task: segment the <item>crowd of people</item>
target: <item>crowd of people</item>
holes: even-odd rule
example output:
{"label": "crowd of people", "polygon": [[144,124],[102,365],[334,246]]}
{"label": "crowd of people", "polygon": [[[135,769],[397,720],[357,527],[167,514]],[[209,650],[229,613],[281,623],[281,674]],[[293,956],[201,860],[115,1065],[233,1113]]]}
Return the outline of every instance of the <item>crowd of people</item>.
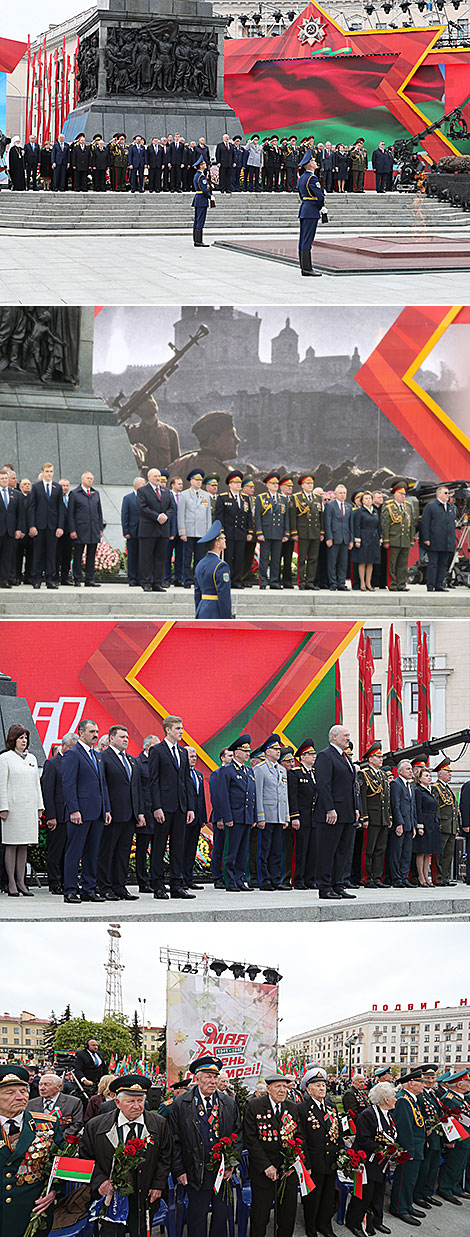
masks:
{"label": "crowd of people", "polygon": [[[62,1075],[50,1067],[41,1073],[10,1061],[0,1066],[0,1163],[8,1181],[0,1203],[0,1222],[7,1237],[23,1237],[31,1215],[46,1214],[48,1228],[61,1208],[60,1184],[50,1178],[47,1154],[52,1144],[65,1151],[75,1145],[81,1160],[93,1162],[90,1189],[80,1201],[81,1215],[100,1219],[100,1231],[118,1230],[133,1237],[147,1237],[161,1205],[170,1206],[169,1189],[185,1207],[189,1237],[206,1237],[209,1217],[212,1237],[226,1237],[233,1225],[233,1200],[238,1193],[238,1219],[243,1208],[249,1214],[252,1237],[265,1237],[273,1206],[276,1236],[294,1237],[300,1185],[305,1234],[334,1237],[333,1220],[341,1210],[341,1221],[354,1236],[391,1233],[383,1215],[389,1188],[389,1213],[411,1227],[419,1227],[436,1208],[445,1207],[439,1225],[451,1223],[447,1205],[464,1206],[470,1197],[470,1072],[465,1068],[438,1075],[434,1066],[422,1066],[395,1078],[393,1069],[384,1066],[369,1083],[363,1074],[354,1074],[337,1103],[326,1070],[317,1064],[306,1069],[298,1087],[291,1076],[274,1071],[258,1082],[254,1094],[237,1095],[219,1058],[207,1052],[187,1064],[186,1078],[174,1082],[166,1100],[143,1073],[110,1074],[97,1040],[90,1039]],[[129,1171],[115,1174],[115,1149],[122,1143]]]}
{"label": "crowd of people", "polygon": [[46,141],[41,146],[30,134],[23,146],[18,134],[12,138],[6,154],[9,184],[14,191],[42,189],[63,192],[70,188],[78,192],[104,192],[108,190],[116,192],[182,193],[192,191],[196,163],[202,157],[206,163],[209,181],[223,193],[254,192],[296,192],[299,166],[306,153],[310,151],[314,154],[322,187],[326,193],[364,193],[365,172],[370,165],[374,173],[377,193],[390,192],[393,187],[394,156],[392,147],[380,141],[369,158],[363,137],[358,137],[352,144],[317,142],[312,134],[299,143],[295,135],[279,138],[278,134],[262,140],[256,133],[249,138],[224,134],[211,151],[204,138],[188,141],[178,133],[147,139],[137,134],[130,143],[124,134],[115,133],[108,142],[99,132],[88,142],[82,132],[70,144],[61,133],[55,142]]}
{"label": "crowd of people", "polygon": [[[396,772],[384,769],[380,742],[373,743],[359,762],[354,759],[349,729],[341,725],[332,726],[327,747],[316,753],[313,740],[307,737],[294,752],[274,733],[253,751],[249,734],[238,735],[220,754],[220,765],[210,773],[208,784],[198,766],[196,749],[182,745],[183,720],[173,714],[163,719],[163,740],[148,734],[137,757],[130,755],[128,727],[117,722],[100,741],[96,722],[82,718],[76,732],[66,734],[39,772],[28,729],[18,723],[9,728],[5,751],[0,754],[0,810],[2,853],[1,887],[10,897],[35,896],[26,879],[28,848],[37,846],[40,822],[46,827],[48,892],[62,895],[66,903],[136,900],[140,894],[152,894],[156,900],[191,899],[209,885],[229,892],[317,890],[320,900],[354,899],[358,888],[382,890],[455,885],[455,841],[460,833],[467,841],[466,881],[470,884],[470,781],[462,787],[459,804],[451,786],[452,772],[449,760],[441,759],[432,772],[423,761],[400,760]],[[210,869],[196,860],[201,836],[212,838]],[[135,840],[135,867],[130,869],[131,851]]]}
{"label": "crowd of people", "polygon": [[[441,483],[420,517],[419,505],[402,478],[394,480],[389,496],[382,491],[354,490],[349,501],[343,483],[330,492],[315,486],[314,472],[282,474],[274,470],[265,475],[260,493],[253,476],[235,468],[226,475],[224,488],[218,473],[205,474],[196,466],[185,476],[169,476],[168,469],[149,468],[146,478],[135,477],[132,491],[124,497],[121,510],[122,534],[126,544],[128,585],[160,593],[170,586],[192,588],[198,565],[215,543],[214,525],[224,539],[221,552],[231,588],[285,589],[347,591],[348,585],[367,593],[377,588],[406,593],[410,553],[418,542],[420,555],[427,558],[427,591],[447,592],[446,576],[456,550],[456,507],[449,486]],[[99,587],[95,570],[96,551],[104,532],[103,506],[91,470],[83,472],[80,484],[72,489],[68,479],[54,480],[54,465],[46,460],[36,482],[18,476],[11,462],[0,466],[0,588],[9,589],[26,583],[39,590],[44,579],[48,589],[71,585]],[[216,590],[213,606],[197,617],[230,617],[231,610],[221,612]]]}

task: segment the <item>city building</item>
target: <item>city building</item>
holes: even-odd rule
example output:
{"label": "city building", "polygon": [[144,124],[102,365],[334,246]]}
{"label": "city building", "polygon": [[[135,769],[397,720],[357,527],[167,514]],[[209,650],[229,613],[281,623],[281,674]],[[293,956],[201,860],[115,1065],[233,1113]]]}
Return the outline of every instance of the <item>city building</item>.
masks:
{"label": "city building", "polygon": [[0,1015],[0,1060],[6,1057],[13,1052],[26,1059],[30,1058],[34,1060],[42,1053],[45,1033],[49,1025],[49,1020],[45,1018],[39,1018],[34,1014],[23,1010],[19,1016],[14,1016],[7,1012]]}
{"label": "city building", "polygon": [[423,1010],[419,1001],[410,1011],[405,1003],[400,1010],[379,1007],[366,1012],[321,1026],[289,1038],[281,1051],[300,1063],[314,1061],[339,1072],[350,1064],[354,1073],[364,1069],[371,1071],[385,1065],[397,1066],[399,1070],[423,1064],[432,1064],[441,1069],[468,1064],[470,1060],[470,1007],[465,1005],[434,1009],[434,1002]]}
{"label": "city building", "polygon": [[148,1056],[157,1051],[160,1045],[160,1038],[164,1029],[163,1027],[155,1026],[148,1024],[144,1027],[144,1045],[145,1054]]}
{"label": "city building", "polygon": [[[31,33],[31,63],[35,55],[37,65],[39,54],[44,65],[44,42],[46,42],[47,62],[52,53],[54,67],[55,63],[54,56],[58,52],[59,96],[61,98],[63,70],[69,59],[70,67],[68,82],[68,105],[66,112],[73,107],[73,70],[79,27],[94,10],[94,5],[74,16],[51,26],[37,34]],[[6,109],[7,131],[9,135],[18,133],[24,142],[26,135],[26,107],[28,68],[28,58],[26,54],[16,68],[7,78],[7,90]],[[33,135],[38,131],[39,75],[37,70],[33,102],[32,125]],[[51,130],[55,129],[53,114],[51,120]],[[52,130],[52,141],[56,135]]]}

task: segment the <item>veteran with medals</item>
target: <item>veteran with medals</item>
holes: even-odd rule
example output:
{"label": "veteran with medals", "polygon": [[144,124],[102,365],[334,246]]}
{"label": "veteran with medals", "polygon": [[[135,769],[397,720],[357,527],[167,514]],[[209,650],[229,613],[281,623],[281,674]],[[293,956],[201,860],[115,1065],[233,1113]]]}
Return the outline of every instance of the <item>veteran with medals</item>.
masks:
{"label": "veteran with medals", "polygon": [[49,1232],[53,1221],[54,1190],[44,1195],[48,1182],[52,1144],[62,1149],[65,1145],[58,1120],[48,1123],[27,1110],[29,1095],[29,1072],[22,1066],[10,1063],[0,1067],[0,1237],[23,1237],[32,1216],[46,1213],[46,1228],[42,1231]]}
{"label": "veteran with medals", "polygon": [[426,1135],[426,1142],[423,1161],[421,1163],[414,1193],[414,1202],[419,1205],[430,1205],[441,1206],[440,1201],[433,1196],[436,1188],[441,1156],[441,1140],[439,1131],[434,1128],[443,1115],[443,1106],[437,1094],[436,1067],[429,1065],[423,1067],[422,1072],[425,1077],[425,1086],[418,1098],[418,1105],[425,1121]]}
{"label": "veteran with medals", "polygon": [[375,741],[364,754],[365,763],[360,770],[359,783],[361,802],[361,813],[360,822],[367,827],[366,834],[365,862],[366,876],[365,886],[369,888],[381,888],[388,834],[391,823],[390,814],[390,795],[388,778],[382,770],[383,756],[380,741]]}
{"label": "veteran with medals", "polygon": [[[211,1207],[210,1237],[226,1237],[228,1213],[222,1187],[215,1192],[216,1171],[210,1167],[214,1147],[223,1138],[231,1139],[231,1147],[241,1154],[242,1149],[241,1128],[238,1106],[235,1100],[225,1092],[217,1092],[217,1080],[222,1067],[221,1061],[210,1055],[204,1055],[193,1061],[189,1068],[194,1078],[194,1087],[175,1098],[170,1110],[169,1122],[173,1143],[172,1176],[186,1188],[188,1201],[187,1216],[187,1229],[190,1237],[206,1237],[208,1216]],[[233,1170],[225,1170],[224,1179],[230,1179]]]}
{"label": "veteran with medals", "polygon": [[[443,1199],[456,1205],[462,1205],[462,1199],[468,1199],[470,1196],[464,1182],[466,1181],[470,1159],[470,1138],[460,1138],[448,1144],[445,1139],[443,1161],[440,1168],[438,1193]],[[470,1071],[464,1068],[449,1076],[445,1075],[445,1089],[440,1098],[445,1110],[455,1118],[466,1131],[470,1131]]]}
{"label": "veteran with medals", "polygon": [[413,509],[411,503],[406,501],[407,488],[405,482],[398,480],[392,485],[392,498],[385,502],[382,509],[381,520],[382,542],[384,547],[390,551],[389,555],[390,591],[409,591],[406,582],[410,550],[415,540],[416,533]]}
{"label": "veteran with medals", "polygon": [[[115,1077],[109,1087],[109,1096],[115,1100],[115,1110],[98,1115],[87,1122],[80,1144],[79,1157],[96,1161],[91,1181],[91,1188],[95,1200],[109,1202],[110,1217],[122,1215],[122,1219],[104,1218],[102,1209],[98,1212],[99,1233],[108,1237],[147,1237],[152,1215],[158,1208],[161,1195],[167,1184],[171,1158],[171,1142],[167,1120],[155,1113],[144,1109],[146,1095],[151,1085],[150,1080],[137,1073]],[[118,1197],[111,1182],[116,1148],[121,1144],[125,1148],[136,1140],[141,1140],[144,1146],[141,1150],[145,1158],[143,1162],[139,1151],[140,1166],[132,1172],[131,1182],[134,1191],[127,1197]],[[128,1202],[128,1214],[123,1216],[126,1206],[121,1211],[121,1204]]]}
{"label": "veteran with medals", "polygon": [[197,563],[194,575],[194,586],[196,619],[232,618],[231,586],[230,569],[221,557],[226,543],[220,520],[216,520],[197,543],[206,549],[205,557]]}
{"label": "veteran with medals", "polygon": [[401,1220],[411,1226],[417,1226],[426,1213],[414,1207],[413,1201],[416,1184],[423,1159],[426,1141],[426,1132],[425,1121],[418,1103],[418,1098],[425,1086],[425,1075],[419,1067],[401,1078],[394,1110],[394,1121],[397,1132],[397,1140],[400,1146],[409,1153],[410,1158],[404,1162],[395,1164],[391,1195],[390,1212]]}
{"label": "veteran with medals", "polygon": [[336,1107],[327,1096],[327,1072],[319,1066],[306,1071],[300,1085],[305,1098],[297,1109],[304,1148],[306,1166],[314,1182],[316,1188],[302,1199],[307,1237],[316,1237],[317,1232],[332,1237],[333,1232],[331,1222],[335,1209],[335,1195],[337,1156],[344,1142]]}
{"label": "veteran with medals", "polygon": [[442,853],[436,856],[437,877],[434,883],[438,886],[448,886],[456,883],[451,878],[455,847],[455,841],[460,821],[460,813],[456,798],[449,784],[452,778],[451,763],[448,758],[443,758],[434,770],[438,775],[437,781],[430,788],[431,793],[437,801],[442,842]]}
{"label": "veteran with medals", "polygon": [[249,1156],[249,1175],[251,1180],[252,1196],[250,1219],[250,1237],[265,1237],[271,1210],[274,1201],[274,1237],[292,1237],[296,1216],[298,1179],[295,1171],[291,1171],[285,1179],[285,1188],[281,1199],[278,1195],[282,1172],[283,1144],[289,1139],[300,1137],[298,1106],[287,1099],[289,1084],[283,1075],[272,1074],[266,1077],[267,1094],[247,1101],[244,1111],[244,1144]]}

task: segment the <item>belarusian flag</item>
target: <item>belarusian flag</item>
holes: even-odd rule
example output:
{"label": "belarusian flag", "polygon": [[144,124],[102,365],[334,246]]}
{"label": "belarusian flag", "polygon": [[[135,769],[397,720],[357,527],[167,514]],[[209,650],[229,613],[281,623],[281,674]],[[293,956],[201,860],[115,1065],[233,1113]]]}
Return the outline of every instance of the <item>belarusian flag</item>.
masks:
{"label": "belarusian flag", "polygon": [[454,1117],[448,1117],[450,1118],[442,1123],[442,1127],[449,1142],[466,1139],[470,1136],[468,1130]]}
{"label": "belarusian flag", "polygon": [[80,1159],[76,1157],[56,1156],[52,1168],[52,1178],[70,1182],[81,1183],[90,1182],[95,1164],[93,1160]]}
{"label": "belarusian flag", "polygon": [[315,1184],[307,1170],[298,1156],[294,1163],[294,1167],[298,1177],[300,1189],[301,1197],[305,1197],[316,1188]]}
{"label": "belarusian flag", "polygon": [[217,1194],[221,1187],[224,1178],[225,1168],[225,1163],[224,1156],[222,1155],[220,1164],[219,1169],[217,1175],[215,1179],[213,1188],[215,1193]]}

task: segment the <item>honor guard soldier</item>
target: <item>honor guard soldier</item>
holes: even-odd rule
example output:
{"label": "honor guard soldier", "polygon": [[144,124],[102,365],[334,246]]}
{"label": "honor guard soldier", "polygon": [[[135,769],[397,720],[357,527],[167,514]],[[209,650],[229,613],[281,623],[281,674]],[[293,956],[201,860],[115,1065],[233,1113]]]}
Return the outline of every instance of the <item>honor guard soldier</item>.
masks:
{"label": "honor guard soldier", "polygon": [[305,590],[319,588],[314,584],[317,568],[320,544],[324,539],[323,507],[320,499],[313,494],[314,478],[312,472],[299,475],[298,483],[301,487],[300,491],[294,494],[290,511],[290,522],[292,539],[298,538],[298,565],[299,589]]}
{"label": "honor guard soldier", "polygon": [[442,840],[442,854],[436,856],[437,872],[436,886],[442,886],[451,885],[457,883],[451,879],[452,864],[455,850],[455,839],[459,828],[460,816],[459,808],[454,794],[450,787],[450,783],[452,776],[450,761],[445,757],[436,767],[434,771],[438,774],[437,782],[430,787],[431,792],[437,800]]}
{"label": "honor guard soldier", "polygon": [[129,1206],[127,1218],[118,1224],[114,1218],[99,1220],[100,1233],[110,1237],[117,1231],[132,1237],[145,1237],[151,1228],[152,1216],[158,1210],[162,1193],[166,1189],[171,1165],[171,1141],[168,1122],[156,1113],[145,1109],[145,1099],[151,1085],[150,1079],[138,1074],[131,1074],[114,1078],[109,1087],[110,1098],[115,1100],[115,1108],[100,1114],[87,1122],[79,1147],[79,1156],[95,1161],[91,1182],[92,1195],[98,1202],[113,1192],[110,1183],[114,1154],[119,1143],[125,1145],[137,1138],[145,1142],[145,1161],[132,1176],[133,1192],[128,1196]]}
{"label": "honor guard soldier", "polygon": [[210,497],[212,521],[216,518],[216,505],[218,493],[218,486],[220,482],[220,474],[213,472],[205,476],[202,483],[203,488]]}
{"label": "honor guard soldier", "polygon": [[416,1069],[401,1078],[395,1107],[393,1111],[393,1119],[396,1127],[398,1144],[409,1153],[410,1158],[404,1162],[395,1164],[391,1195],[390,1208],[391,1213],[409,1225],[416,1226],[426,1213],[415,1208],[413,1204],[414,1193],[418,1176],[423,1159],[426,1142],[426,1132],[425,1121],[417,1100],[425,1087],[425,1076],[421,1069]]}
{"label": "honor guard soldier", "polygon": [[243,734],[229,745],[233,753],[233,761],[221,769],[217,784],[218,819],[222,819],[228,831],[228,841],[225,859],[226,885],[227,890],[233,892],[249,890],[246,879],[251,831],[257,824],[256,803],[256,788],[254,772],[246,766],[251,753],[251,735]]}
{"label": "honor guard soldier", "polygon": [[401,480],[397,480],[392,486],[392,498],[383,504],[381,519],[381,528],[384,547],[390,550],[389,557],[390,591],[409,591],[406,582],[410,549],[414,543],[416,534],[414,516],[412,505],[406,501],[406,484]]}
{"label": "honor guard soldier", "polygon": [[306,1166],[314,1182],[316,1188],[302,1199],[306,1233],[310,1235],[317,1232],[331,1237],[333,1231],[331,1221],[336,1209],[335,1202],[336,1174],[338,1152],[344,1145],[337,1108],[327,1095],[327,1072],[320,1067],[314,1067],[306,1072],[300,1083],[303,1101],[297,1110],[303,1142]]}
{"label": "honor guard soldier", "polygon": [[50,1171],[49,1160],[52,1143],[62,1149],[65,1145],[58,1119],[46,1123],[41,1114],[33,1114],[27,1110],[29,1095],[29,1074],[25,1068],[14,1063],[0,1064],[0,1237],[23,1237],[31,1217],[45,1212],[45,1232],[49,1232],[52,1224],[55,1193],[51,1192],[44,1196]]}
{"label": "honor guard soldier", "polygon": [[273,1074],[266,1077],[267,1094],[247,1100],[244,1110],[244,1145],[249,1155],[249,1176],[251,1181],[252,1195],[250,1218],[250,1237],[265,1237],[271,1211],[274,1203],[274,1227],[275,1237],[292,1237],[295,1224],[298,1180],[295,1171],[285,1178],[285,1190],[281,1199],[277,1198],[283,1154],[283,1145],[289,1139],[300,1137],[298,1111],[298,1105],[287,1099],[289,1084],[283,1075]]}
{"label": "honor guard soldier", "polygon": [[254,769],[256,788],[258,826],[262,831],[259,859],[261,880],[260,887],[263,891],[288,887],[281,884],[281,872],[283,832],[290,825],[286,771],[279,764],[281,749],[280,740],[278,734],[272,734],[262,746],[265,754],[265,760]]}
{"label": "honor guard soldier", "polygon": [[314,774],[314,766],[316,755],[313,739],[305,739],[297,750],[296,757],[301,767],[290,770],[288,774],[289,807],[291,820],[295,835],[295,863],[293,881],[294,888],[303,890],[315,888],[315,828],[313,824],[313,812],[317,796],[317,792]]}
{"label": "honor guard soldier", "polygon": [[215,507],[215,519],[220,521],[226,541],[225,559],[230,571],[232,588],[241,588],[245,545],[253,539],[254,523],[250,503],[241,493],[241,489],[243,481],[243,473],[238,470],[233,470],[225,477],[225,484],[229,487],[227,492],[222,493],[217,497]]}
{"label": "honor guard soldier", "polygon": [[426,1143],[424,1157],[420,1167],[414,1194],[414,1202],[419,1205],[424,1204],[428,1207],[433,1204],[437,1206],[441,1205],[438,1199],[433,1197],[437,1184],[441,1155],[441,1144],[440,1135],[437,1129],[430,1130],[443,1117],[443,1106],[437,1094],[436,1068],[430,1065],[423,1067],[422,1072],[425,1079],[425,1086],[418,1098],[418,1105],[425,1121],[426,1131]]}
{"label": "honor guard soldier", "polygon": [[287,541],[290,531],[287,499],[278,494],[280,477],[279,472],[271,472],[263,480],[268,489],[255,498],[255,531],[260,544],[259,558],[260,574],[260,589],[268,588],[268,566],[269,568],[269,588],[280,590],[279,573],[282,544]]}
{"label": "honor guard soldier", "polygon": [[361,822],[366,829],[366,847],[365,851],[366,887],[371,888],[381,887],[388,833],[391,824],[390,815],[390,795],[388,778],[382,771],[383,756],[380,741],[375,741],[364,754],[365,763],[361,769],[358,777],[361,800]]}
{"label": "honor guard soldier", "polygon": [[[198,1057],[188,1068],[194,1077],[194,1086],[176,1099],[171,1107],[169,1122],[173,1141],[172,1174],[186,1189],[188,1202],[187,1213],[187,1228],[192,1237],[206,1237],[208,1214],[211,1207],[211,1237],[226,1237],[228,1213],[222,1186],[216,1194],[214,1187],[216,1172],[208,1167],[211,1161],[214,1144],[224,1137],[232,1141],[232,1149],[242,1152],[241,1125],[237,1102],[226,1092],[217,1092],[217,1080],[222,1068],[222,1061],[210,1055]],[[230,1178],[233,1170],[225,1172],[226,1179]]]}
{"label": "honor guard soldier", "polygon": [[193,239],[195,247],[207,247],[203,241],[203,230],[205,223],[209,202],[213,203],[212,192],[205,174],[207,165],[204,159],[201,155],[194,164],[195,172],[193,183],[194,194],[192,205],[195,211],[193,230]]}
{"label": "honor guard soldier", "polygon": [[229,567],[221,558],[221,554],[225,548],[225,536],[221,529],[220,521],[216,520],[211,526],[206,534],[197,543],[206,549],[205,557],[196,565],[194,583],[196,619],[232,619],[231,584]]}
{"label": "honor guard soldier", "polygon": [[[443,1161],[440,1171],[438,1192],[441,1197],[455,1205],[462,1205],[461,1198],[468,1199],[470,1196],[464,1184],[470,1160],[470,1137],[458,1139],[445,1147]],[[445,1076],[446,1088],[440,1097],[446,1110],[451,1112],[466,1131],[470,1131],[470,1103],[468,1098],[470,1091],[470,1074],[468,1069],[462,1069],[449,1077]]]}
{"label": "honor guard soldier", "polygon": [[312,271],[311,250],[314,240],[321,209],[324,204],[324,194],[319,181],[316,176],[317,163],[312,150],[307,150],[299,165],[299,177],[297,187],[301,202],[299,210],[300,227],[299,244],[299,261],[302,276],[308,276],[321,275],[321,272]]}

